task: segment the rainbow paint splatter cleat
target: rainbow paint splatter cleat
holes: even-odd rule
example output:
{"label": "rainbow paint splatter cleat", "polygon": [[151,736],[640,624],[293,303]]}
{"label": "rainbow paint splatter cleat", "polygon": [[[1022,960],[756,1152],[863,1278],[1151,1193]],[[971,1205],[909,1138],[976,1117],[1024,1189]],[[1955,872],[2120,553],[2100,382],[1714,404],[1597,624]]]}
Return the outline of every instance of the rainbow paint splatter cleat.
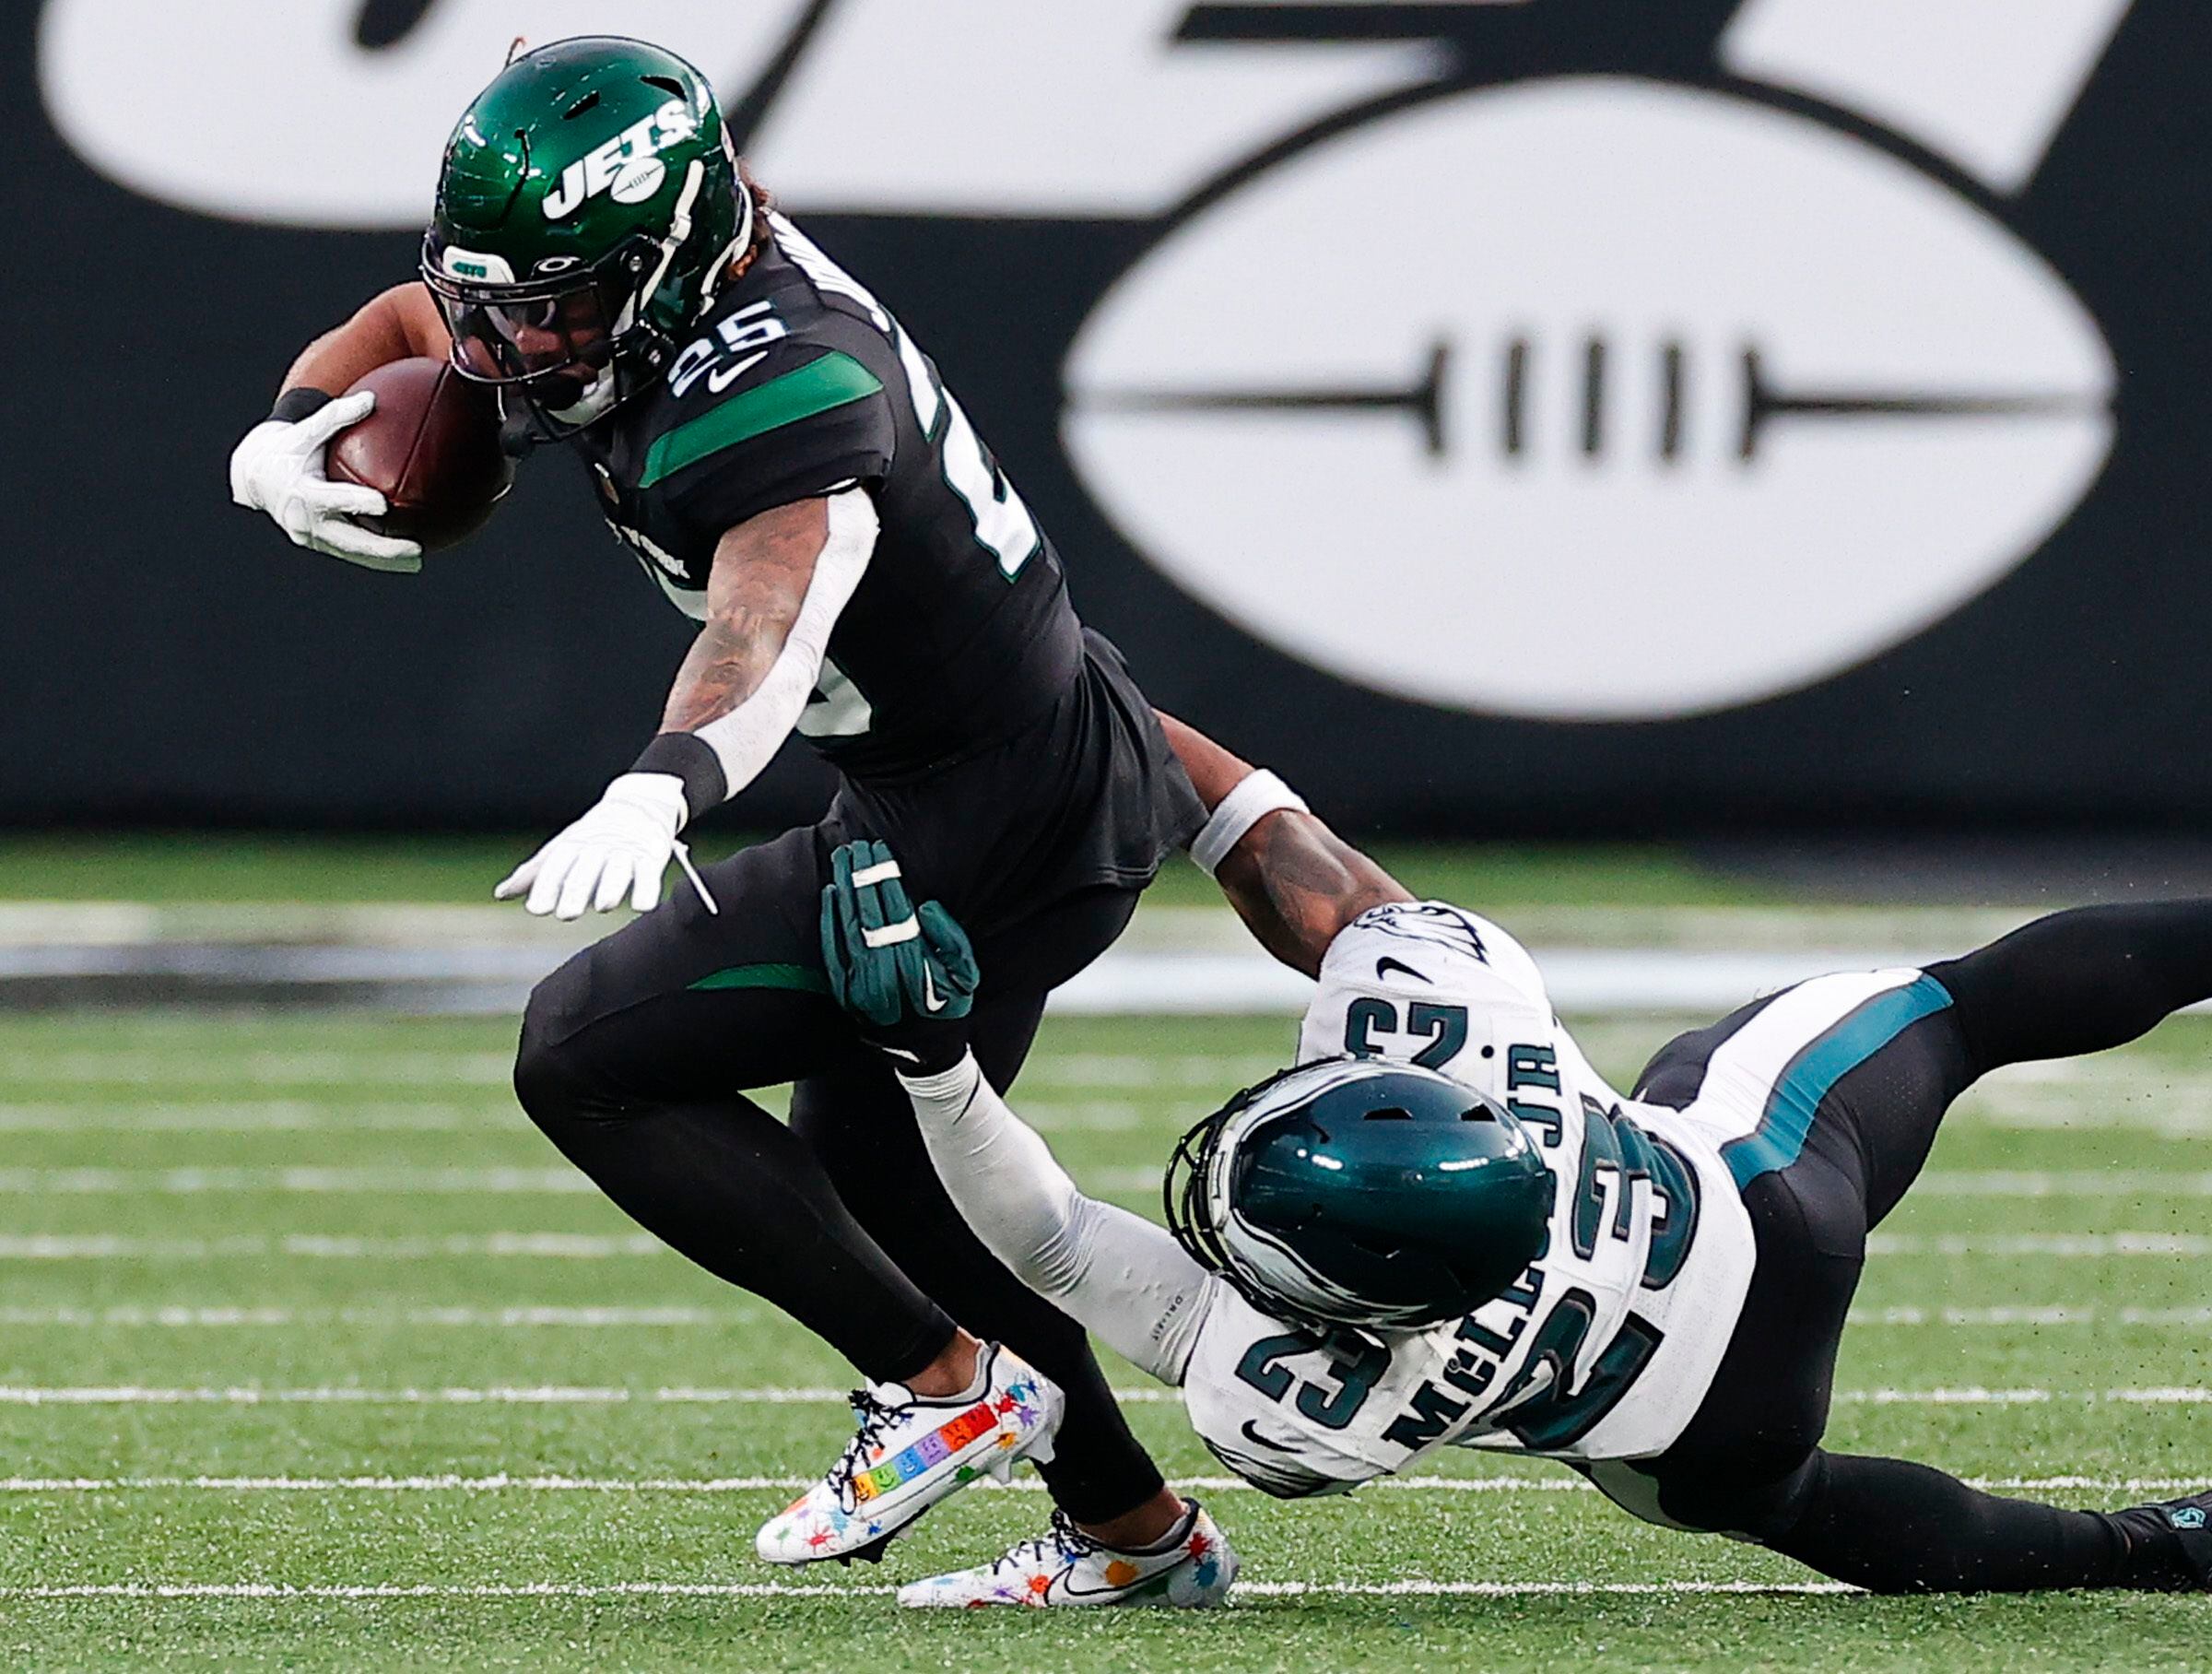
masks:
{"label": "rainbow paint splatter cleat", "polygon": [[1058,1387],[1008,1350],[992,1343],[979,1356],[979,1389],[954,1398],[920,1397],[898,1385],[874,1385],[852,1397],[859,1431],[824,1479],[761,1527],[756,1540],[759,1556],[769,1562],[797,1564],[827,1559],[879,1559],[885,1545],[935,1504],[986,1474],[1008,1481],[1018,1461],[1049,1462],[1064,1403]]}
{"label": "rainbow paint splatter cleat", "polygon": [[1207,1513],[1194,1501],[1185,1500],[1185,1516],[1158,1548],[1131,1552],[1109,1548],[1081,1533],[1063,1513],[1055,1513],[1047,1537],[1021,1542],[990,1564],[912,1584],[899,1589],[898,1603],[912,1608],[1154,1606],[1201,1609],[1226,1605],[1239,1571],[1239,1559]]}

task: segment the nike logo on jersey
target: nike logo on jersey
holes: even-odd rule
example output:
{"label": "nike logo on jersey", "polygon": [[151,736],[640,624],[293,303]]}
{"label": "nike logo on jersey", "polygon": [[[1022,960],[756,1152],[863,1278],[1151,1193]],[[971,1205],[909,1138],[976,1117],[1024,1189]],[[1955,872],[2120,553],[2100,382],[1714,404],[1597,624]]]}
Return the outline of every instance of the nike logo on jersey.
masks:
{"label": "nike logo on jersey", "polygon": [[708,373],[706,383],[711,393],[719,395],[766,358],[767,351],[761,350],[728,367],[715,369]]}
{"label": "nike logo on jersey", "polygon": [[1392,971],[1401,972],[1424,984],[1430,984],[1431,980],[1411,966],[1388,956],[1384,956],[1376,961],[1376,974],[1378,979],[1386,979]]}
{"label": "nike logo on jersey", "polygon": [[1271,1440],[1258,1432],[1253,1421],[1246,1420],[1241,1424],[1240,1433],[1246,1439],[1263,1447],[1280,1453],[1294,1453],[1299,1451],[1296,1445],[1278,1443]]}

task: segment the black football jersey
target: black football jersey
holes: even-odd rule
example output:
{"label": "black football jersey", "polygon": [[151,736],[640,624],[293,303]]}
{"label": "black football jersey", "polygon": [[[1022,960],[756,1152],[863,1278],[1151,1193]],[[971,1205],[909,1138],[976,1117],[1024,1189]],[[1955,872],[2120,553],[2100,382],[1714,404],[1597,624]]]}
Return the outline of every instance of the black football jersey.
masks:
{"label": "black football jersey", "polygon": [[1037,718],[1077,678],[1085,652],[1058,557],[927,359],[886,310],[782,216],[771,216],[774,242],[717,299],[650,388],[573,440],[591,467],[607,520],[679,609],[701,619],[715,547],[729,529],[767,510],[859,484],[872,494],[881,528],[868,569],[833,631],[820,680],[797,729],[845,772],[860,778],[892,778],[985,748]]}

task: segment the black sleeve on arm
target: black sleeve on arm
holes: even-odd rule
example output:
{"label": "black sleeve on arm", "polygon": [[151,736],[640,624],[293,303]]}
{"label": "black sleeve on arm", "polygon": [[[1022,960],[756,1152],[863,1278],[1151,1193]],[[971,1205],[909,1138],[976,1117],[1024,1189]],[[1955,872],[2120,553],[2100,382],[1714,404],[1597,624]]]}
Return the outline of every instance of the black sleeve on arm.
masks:
{"label": "black sleeve on arm", "polygon": [[682,780],[688,822],[725,801],[729,794],[725,772],[712,747],[692,733],[670,732],[657,735],[634,761],[631,772],[672,774]]}

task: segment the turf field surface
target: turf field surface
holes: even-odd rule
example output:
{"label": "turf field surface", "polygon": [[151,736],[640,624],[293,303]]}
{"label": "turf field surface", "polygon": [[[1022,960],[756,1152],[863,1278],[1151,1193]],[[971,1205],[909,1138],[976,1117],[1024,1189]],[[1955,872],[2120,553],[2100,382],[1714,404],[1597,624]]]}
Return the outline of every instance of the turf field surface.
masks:
{"label": "turf field surface", "polygon": [[[976,1491],[933,1514],[879,1570],[774,1572],[751,1556],[753,1527],[835,1455],[849,1371],[801,1331],[656,1248],[570,1172],[515,1111],[504,1081],[512,1027],[502,1022],[171,1014],[0,1019],[0,1654],[36,1668],[110,1663],[854,1668],[1465,1667],[2202,1667],[2212,1600],[2116,1596],[1893,1602],[1807,1589],[1818,1578],[1756,1550],[1640,1526],[1553,1466],[1448,1454],[1417,1479],[1340,1501],[1286,1506],[1227,1484],[1162,1392],[1117,1367],[1138,1432],[1212,1506],[1246,1560],[1247,1598],[1220,1617],[913,1615],[875,1589],[984,1555],[1043,1525],[1041,1494]],[[2055,1500],[2112,1506],[2212,1479],[2212,1025],[2190,1018],[2105,1058],[2006,1071],[1957,1110],[1917,1193],[1883,1230],[1842,1356],[1831,1445],[1912,1456]],[[1169,1142],[1190,1118],[1279,1060],[1291,1031],[1265,1020],[1054,1020],[1015,1099],[1094,1191],[1149,1209]],[[1598,1020],[1578,1031],[1602,1068],[1624,1083],[1669,1026]]]}

